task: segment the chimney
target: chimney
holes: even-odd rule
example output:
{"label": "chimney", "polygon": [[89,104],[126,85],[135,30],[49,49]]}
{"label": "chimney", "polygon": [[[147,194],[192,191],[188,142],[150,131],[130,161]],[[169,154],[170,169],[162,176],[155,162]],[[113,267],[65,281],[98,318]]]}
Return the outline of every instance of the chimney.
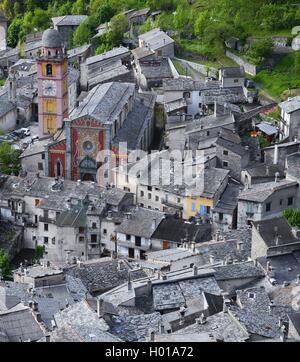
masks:
{"label": "chimney", "polygon": [[274,228],[275,237],[274,242],[275,240],[275,244],[277,247],[279,243],[279,239],[278,228],[276,225]]}
{"label": "chimney", "polygon": [[163,323],[160,323],[159,327],[161,335],[162,334],[166,333],[165,332],[165,328]]}
{"label": "chimney", "polygon": [[279,182],[279,176],[280,176],[279,172],[276,172],[275,175],[275,182]]}
{"label": "chimney", "polygon": [[218,230],[215,235],[215,240],[218,241],[219,241],[220,233]]}
{"label": "chimney", "polygon": [[267,164],[266,169],[266,175],[269,176],[269,166]]}
{"label": "chimney", "polygon": [[195,245],[196,245],[195,241],[194,240],[191,244],[191,249],[194,254],[196,251]]}
{"label": "chimney", "polygon": [[217,102],[215,99],[214,104],[214,116],[216,119],[217,115]]}
{"label": "chimney", "polygon": [[237,251],[239,251],[239,252],[243,250],[243,242],[241,241],[237,243]]}
{"label": "chimney", "polygon": [[153,218],[152,223],[152,230],[154,230],[155,231],[157,227],[157,222],[155,218]]}
{"label": "chimney", "polygon": [[269,314],[272,315],[273,313],[273,308],[275,307],[273,303],[270,303],[269,306]]}
{"label": "chimney", "polygon": [[193,267],[193,275],[196,276],[197,276],[198,272],[198,268],[195,264]]}
{"label": "chimney", "polygon": [[9,89],[8,94],[9,102],[16,103],[17,95],[17,86],[16,75],[14,71],[9,73]]}
{"label": "chimney", "polygon": [[117,270],[120,271],[121,271],[121,269],[122,261],[120,260],[118,260]]}
{"label": "chimney", "polygon": [[38,311],[38,302],[34,301],[32,303],[32,310],[36,312]]}
{"label": "chimney", "polygon": [[150,342],[154,342],[155,340],[155,329],[154,331],[153,329],[149,331],[150,337]]}
{"label": "chimney", "polygon": [[215,256],[214,255],[210,255],[210,264],[213,265],[215,260]]}
{"label": "chimney", "polygon": [[223,296],[223,312],[226,313],[227,313],[229,308],[230,302],[230,300],[228,298],[228,293],[224,293],[222,294]]}
{"label": "chimney", "polygon": [[147,285],[147,289],[148,295],[151,295],[152,289],[152,281],[149,279],[148,278]]}
{"label": "chimney", "polygon": [[77,186],[80,186],[81,184],[81,180],[79,180],[81,179],[77,180]]}
{"label": "chimney", "polygon": [[50,335],[46,335],[45,337],[45,341],[48,342],[50,342],[51,338],[51,336]]}
{"label": "chimney", "polygon": [[167,280],[167,275],[165,274],[162,275],[162,280]]}
{"label": "chimney", "polygon": [[294,142],[297,143],[298,141],[298,136],[295,136],[294,138]]}
{"label": "chimney", "polygon": [[200,324],[203,325],[206,323],[206,318],[204,314],[205,313],[201,313],[199,320]]}
{"label": "chimney", "polygon": [[41,313],[36,313],[36,318],[37,322],[40,322],[38,323],[42,322],[42,320]]}
{"label": "chimney", "polygon": [[102,298],[98,298],[97,301],[97,312],[98,318],[102,318],[103,316],[103,302],[104,302]]}
{"label": "chimney", "polygon": [[278,152],[279,154],[278,148],[278,144],[275,144],[274,151],[274,157],[273,164],[276,164],[274,165],[278,164]]}
{"label": "chimney", "polygon": [[131,291],[132,289],[132,287],[131,274],[129,270],[128,275],[128,282],[127,283],[128,287],[128,291]]}

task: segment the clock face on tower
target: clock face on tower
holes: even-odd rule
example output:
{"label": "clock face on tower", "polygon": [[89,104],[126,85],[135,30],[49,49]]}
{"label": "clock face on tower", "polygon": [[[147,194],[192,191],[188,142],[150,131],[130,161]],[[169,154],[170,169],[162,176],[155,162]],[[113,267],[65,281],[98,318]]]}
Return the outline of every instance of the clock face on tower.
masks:
{"label": "clock face on tower", "polygon": [[50,80],[44,80],[43,83],[43,95],[48,96],[55,96],[56,94],[56,83],[54,81]]}

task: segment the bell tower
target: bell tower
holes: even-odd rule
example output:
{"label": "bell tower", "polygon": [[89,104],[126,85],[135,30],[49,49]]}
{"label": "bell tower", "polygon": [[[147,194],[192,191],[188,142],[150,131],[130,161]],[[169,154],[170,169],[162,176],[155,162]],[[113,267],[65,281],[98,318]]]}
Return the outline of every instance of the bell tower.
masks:
{"label": "bell tower", "polygon": [[39,136],[42,137],[46,135],[53,134],[60,128],[63,126],[63,120],[68,117],[68,58],[64,51],[61,37],[58,31],[53,29],[48,29],[43,33],[42,42],[42,51],[37,60],[38,80],[38,103],[39,125]]}

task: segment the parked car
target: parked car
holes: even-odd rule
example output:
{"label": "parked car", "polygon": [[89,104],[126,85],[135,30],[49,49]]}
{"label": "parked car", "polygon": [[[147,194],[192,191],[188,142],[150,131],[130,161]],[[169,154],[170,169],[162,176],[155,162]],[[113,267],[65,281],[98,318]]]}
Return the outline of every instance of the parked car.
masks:
{"label": "parked car", "polygon": [[32,143],[33,143],[39,140],[39,136],[35,135],[36,136],[32,136],[31,139]]}
{"label": "parked car", "polygon": [[31,135],[31,131],[27,128],[21,128],[20,131],[22,131],[25,137],[30,136]]}

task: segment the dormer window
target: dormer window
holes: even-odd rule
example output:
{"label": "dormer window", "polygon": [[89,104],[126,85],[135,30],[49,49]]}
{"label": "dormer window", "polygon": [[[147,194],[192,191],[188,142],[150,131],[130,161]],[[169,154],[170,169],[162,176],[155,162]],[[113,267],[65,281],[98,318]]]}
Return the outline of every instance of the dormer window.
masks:
{"label": "dormer window", "polygon": [[52,65],[51,64],[47,64],[46,69],[47,76],[52,76],[53,72]]}
{"label": "dormer window", "polygon": [[248,298],[253,299],[255,299],[256,296],[255,293],[251,292],[248,293]]}

